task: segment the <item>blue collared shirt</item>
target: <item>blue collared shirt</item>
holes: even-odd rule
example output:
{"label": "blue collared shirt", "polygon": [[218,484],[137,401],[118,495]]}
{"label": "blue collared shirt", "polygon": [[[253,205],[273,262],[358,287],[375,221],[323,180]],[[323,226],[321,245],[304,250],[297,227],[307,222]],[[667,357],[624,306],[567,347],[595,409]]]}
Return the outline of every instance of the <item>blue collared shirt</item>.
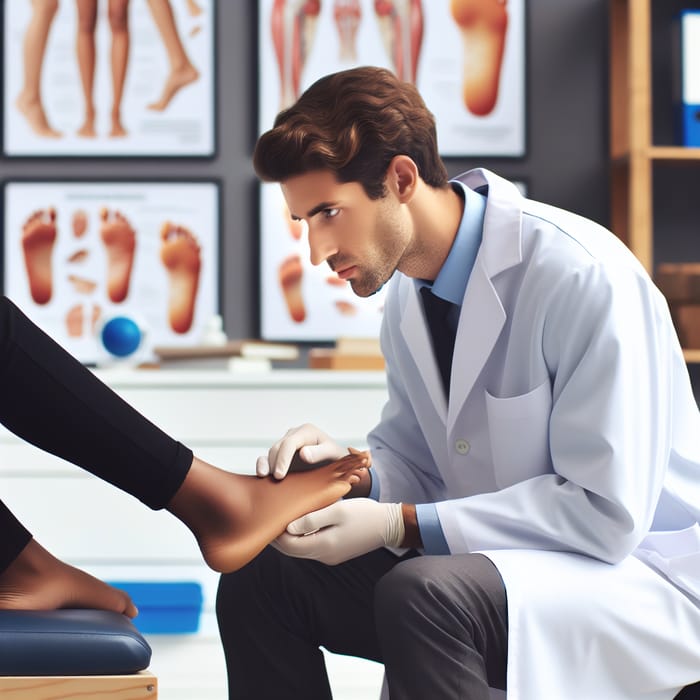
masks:
{"label": "blue collared shirt", "polygon": [[[486,203],[486,196],[469,188],[459,181],[451,181],[453,188],[464,196],[465,203],[464,212],[454,241],[447,258],[434,282],[416,279],[415,283],[418,291],[422,286],[431,286],[434,294],[452,303],[454,307],[451,311],[448,319],[456,329],[467,284],[481,243]],[[440,524],[435,504],[416,504],[417,518],[424,551],[429,554],[449,554],[449,549]],[[379,499],[379,482],[373,478],[369,498]]]}

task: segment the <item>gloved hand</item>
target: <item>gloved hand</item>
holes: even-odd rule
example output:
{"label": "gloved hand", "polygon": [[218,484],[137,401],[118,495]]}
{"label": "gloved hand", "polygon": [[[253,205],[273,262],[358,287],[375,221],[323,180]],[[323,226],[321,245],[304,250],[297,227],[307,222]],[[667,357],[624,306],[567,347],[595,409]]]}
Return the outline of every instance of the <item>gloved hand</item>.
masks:
{"label": "gloved hand", "polygon": [[291,556],[316,560],[329,565],[335,565],[383,546],[399,547],[404,540],[405,532],[401,503],[382,503],[366,498],[355,498],[337,502],[327,507],[301,517],[289,524],[285,532],[272,543],[279,551]]}
{"label": "gloved hand", "polygon": [[305,424],[291,429],[269,449],[267,456],[259,456],[256,462],[256,472],[258,476],[265,477],[272,473],[275,478],[281,479],[286,475],[295,452],[300,449],[300,458],[310,464],[327,460],[333,460],[341,458],[348,452],[313,424]]}

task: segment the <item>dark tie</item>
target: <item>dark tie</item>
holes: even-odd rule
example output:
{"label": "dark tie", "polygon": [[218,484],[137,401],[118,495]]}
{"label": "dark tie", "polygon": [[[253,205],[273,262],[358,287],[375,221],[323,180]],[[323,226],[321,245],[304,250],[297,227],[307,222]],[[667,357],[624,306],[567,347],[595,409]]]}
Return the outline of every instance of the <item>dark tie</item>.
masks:
{"label": "dark tie", "polygon": [[432,337],[433,349],[442,378],[445,394],[449,397],[450,376],[456,331],[448,321],[448,314],[454,304],[433,294],[429,287],[423,286],[420,290],[429,329]]}

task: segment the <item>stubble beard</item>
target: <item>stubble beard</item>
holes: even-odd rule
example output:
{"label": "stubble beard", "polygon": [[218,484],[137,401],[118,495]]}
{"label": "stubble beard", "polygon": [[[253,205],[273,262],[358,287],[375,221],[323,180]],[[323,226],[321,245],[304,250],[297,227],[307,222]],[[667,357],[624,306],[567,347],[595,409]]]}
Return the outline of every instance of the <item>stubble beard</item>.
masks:
{"label": "stubble beard", "polygon": [[365,298],[377,293],[391,276],[387,276],[376,273],[363,274],[360,278],[350,280],[350,284],[354,294],[360,297]]}
{"label": "stubble beard", "polygon": [[362,297],[369,297],[378,292],[387,283],[399,266],[406,253],[406,243],[408,236],[403,230],[399,219],[390,212],[385,212],[380,216],[376,230],[379,234],[378,238],[382,241],[380,245],[369,252],[366,258],[366,265],[360,269],[360,275],[356,278],[350,280],[351,288],[356,295]]}
{"label": "stubble beard", "polygon": [[390,250],[385,252],[383,264],[374,266],[369,261],[369,269],[361,269],[358,277],[350,280],[350,284],[354,294],[360,297],[368,297],[378,293],[393,275],[397,268],[400,258],[400,254],[398,250]]}

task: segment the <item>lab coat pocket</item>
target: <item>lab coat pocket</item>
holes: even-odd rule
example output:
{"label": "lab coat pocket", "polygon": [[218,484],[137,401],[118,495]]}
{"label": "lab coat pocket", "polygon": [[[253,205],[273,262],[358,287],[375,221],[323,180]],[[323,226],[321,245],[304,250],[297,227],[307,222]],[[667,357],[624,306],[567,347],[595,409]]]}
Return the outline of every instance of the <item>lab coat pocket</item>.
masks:
{"label": "lab coat pocket", "polygon": [[541,474],[552,472],[549,444],[549,422],[552,402],[550,383],[546,381],[526,394],[503,398],[498,398],[486,391],[486,408],[493,465],[496,482],[500,489]]}

